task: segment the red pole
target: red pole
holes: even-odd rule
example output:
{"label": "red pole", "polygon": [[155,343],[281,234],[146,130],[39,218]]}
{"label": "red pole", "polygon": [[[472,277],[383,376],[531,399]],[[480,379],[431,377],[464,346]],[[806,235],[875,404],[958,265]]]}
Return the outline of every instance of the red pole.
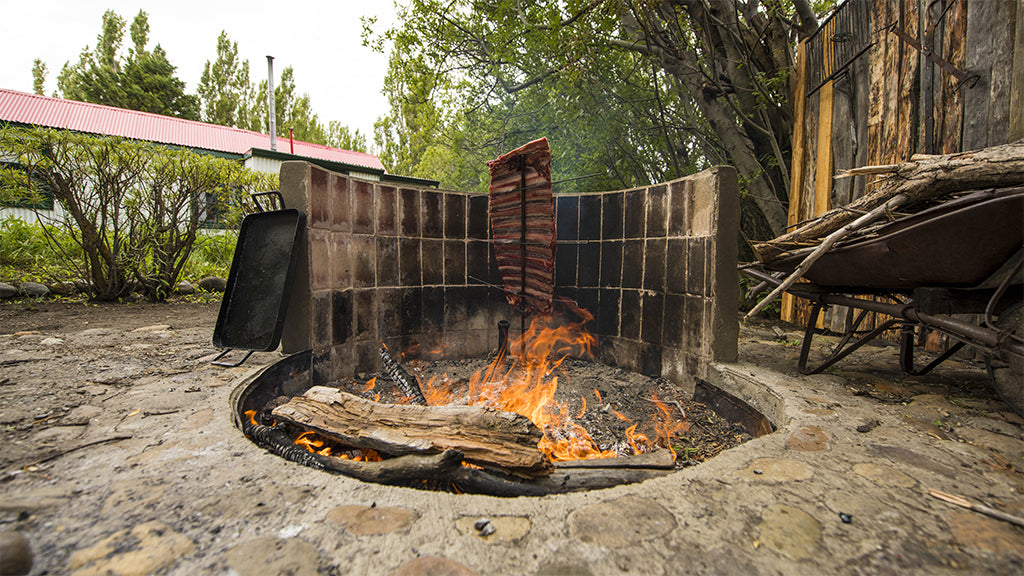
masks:
{"label": "red pole", "polygon": [[294,137],[293,130],[290,126],[289,130],[290,148],[290,153],[294,155]]}

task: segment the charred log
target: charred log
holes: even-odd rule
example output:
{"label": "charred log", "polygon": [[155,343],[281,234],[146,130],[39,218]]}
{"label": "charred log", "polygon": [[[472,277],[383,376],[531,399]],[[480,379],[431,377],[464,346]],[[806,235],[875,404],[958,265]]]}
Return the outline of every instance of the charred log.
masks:
{"label": "charred log", "polygon": [[404,369],[390,354],[386,346],[382,344],[379,351],[385,370],[388,375],[402,391],[405,396],[409,397],[414,404],[423,405],[427,404],[426,400],[418,384],[417,380]]}
{"label": "charred log", "polygon": [[487,470],[472,469],[463,467],[457,470],[449,477],[454,486],[461,491],[501,497],[540,496],[592,490],[639,482],[669,474],[673,470],[649,469],[611,469],[607,468],[558,470],[548,477],[531,480],[517,479]]}
{"label": "charred log", "polygon": [[375,462],[360,462],[310,453],[329,471],[364,481],[385,484],[407,484],[420,481],[444,479],[450,476],[454,470],[462,468],[463,454],[457,450],[446,450],[438,454],[424,455],[407,455]]}
{"label": "charred log", "polygon": [[258,445],[267,450],[290,461],[298,463],[315,469],[324,470],[328,468],[316,457],[318,456],[293,443],[292,439],[283,426],[268,426],[246,423],[243,427],[243,433],[251,439]]}
{"label": "charred log", "polygon": [[328,387],[313,387],[304,394],[273,410],[273,416],[308,430],[312,430],[345,445],[372,449],[386,455],[428,454],[454,449],[462,451],[467,462],[507,470],[523,477],[534,477],[549,474],[553,468],[545,455],[536,448],[543,434],[530,420],[521,415],[473,406],[427,406],[380,404]]}

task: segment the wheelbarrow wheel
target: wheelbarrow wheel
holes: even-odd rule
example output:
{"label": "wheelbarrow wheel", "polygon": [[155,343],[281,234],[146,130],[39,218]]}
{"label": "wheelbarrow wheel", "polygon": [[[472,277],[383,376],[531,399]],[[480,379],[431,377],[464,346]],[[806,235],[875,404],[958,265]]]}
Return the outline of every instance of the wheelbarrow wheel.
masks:
{"label": "wheelbarrow wheel", "polygon": [[[989,358],[986,362],[989,375],[992,379],[995,388],[1004,401],[1012,407],[1019,415],[1024,416],[1024,358],[1009,355],[1008,360]],[[997,328],[1010,329],[1018,337],[1024,334],[1024,304],[1018,304],[1003,312],[996,321]]]}

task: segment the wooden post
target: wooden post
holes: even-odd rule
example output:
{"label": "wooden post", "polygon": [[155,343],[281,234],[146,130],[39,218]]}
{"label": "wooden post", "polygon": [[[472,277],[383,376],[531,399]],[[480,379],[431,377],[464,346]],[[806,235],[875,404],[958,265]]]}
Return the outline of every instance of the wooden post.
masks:
{"label": "wooden post", "polygon": [[[787,222],[787,226],[791,228],[801,221],[800,209],[806,172],[805,165],[806,161],[805,120],[807,61],[807,44],[805,40],[799,44],[796,65],[795,83],[792,88],[792,96],[794,100],[794,128],[793,132],[791,176]],[[781,319],[793,323],[795,319],[796,298],[788,293],[783,295],[782,300]]]}
{"label": "wooden post", "polygon": [[1019,1],[1016,7],[1016,18],[1014,47],[1010,95],[1009,125],[1008,142],[1014,142],[1024,137],[1024,1]]}
{"label": "wooden post", "polygon": [[830,79],[819,91],[818,130],[817,134],[815,195],[814,210],[813,216],[816,217],[831,209],[831,197],[833,170],[832,138],[833,128],[834,84]]}

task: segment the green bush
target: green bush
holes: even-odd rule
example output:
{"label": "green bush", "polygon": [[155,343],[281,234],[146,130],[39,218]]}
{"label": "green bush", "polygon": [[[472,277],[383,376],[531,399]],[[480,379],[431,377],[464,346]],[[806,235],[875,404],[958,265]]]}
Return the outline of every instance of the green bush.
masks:
{"label": "green bush", "polygon": [[[57,224],[63,235],[50,246],[81,255],[67,260],[78,265],[81,277],[89,279],[93,298],[115,301],[140,285],[144,294],[154,301],[166,298],[192,261],[192,275],[211,273],[226,275],[233,241],[206,234],[204,228],[212,219],[218,226],[233,227],[240,221],[244,201],[252,192],[276,188],[277,176],[251,171],[232,160],[115,137],[103,137],[39,128],[0,127],[0,155],[10,160],[0,168],[0,201],[36,205],[47,194],[63,209]],[[200,238],[207,248],[195,245]],[[194,249],[200,257],[192,259]]]}

